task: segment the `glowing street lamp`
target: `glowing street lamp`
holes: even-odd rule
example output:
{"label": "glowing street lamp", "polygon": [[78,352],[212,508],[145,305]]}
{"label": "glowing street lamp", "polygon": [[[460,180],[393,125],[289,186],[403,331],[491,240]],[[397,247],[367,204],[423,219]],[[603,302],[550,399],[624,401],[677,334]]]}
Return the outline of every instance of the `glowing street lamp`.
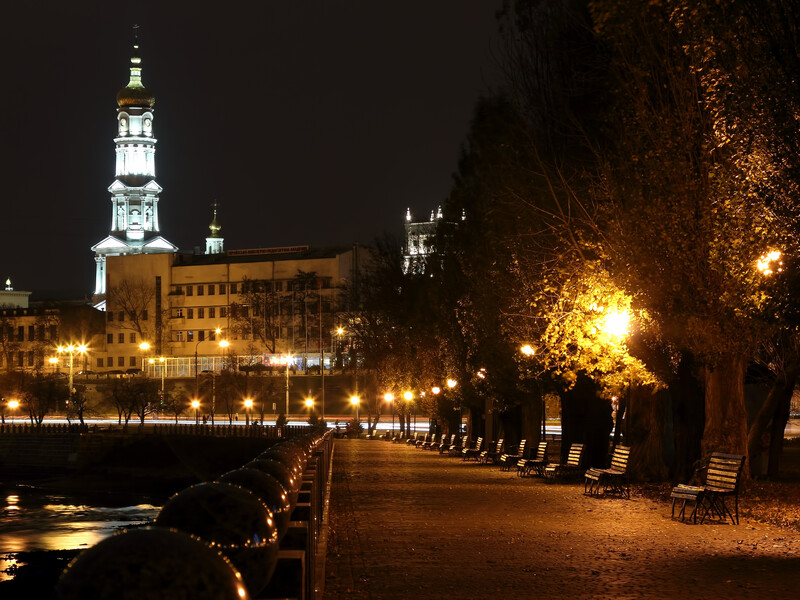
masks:
{"label": "glowing street lamp", "polygon": [[627,310],[621,312],[615,310],[611,310],[606,315],[600,327],[603,332],[613,337],[621,338],[627,335],[629,329],[630,315]]}
{"label": "glowing street lamp", "polygon": [[53,371],[54,375],[57,371],[57,368],[60,361],[57,357],[52,357],[48,359],[48,361],[51,365],[53,367]]}
{"label": "glowing street lamp", "polygon": [[757,261],[757,268],[764,276],[768,276],[776,272],[783,272],[783,263],[781,259],[782,253],[778,250],[772,250],[761,256]]}
{"label": "glowing street lamp", "polygon": [[198,409],[201,403],[197,400],[193,400],[190,405],[194,408],[195,412],[195,424],[197,425],[199,424],[198,415]]}
{"label": "glowing street lamp", "polygon": [[246,425],[250,425],[250,411],[253,404],[253,403],[252,399],[248,398],[244,400],[244,404],[246,409]]}
{"label": "glowing street lamp", "polygon": [[[8,408],[12,411],[16,411],[16,410],[19,406],[19,402],[16,400],[10,400],[8,403]],[[14,414],[15,413],[11,412],[12,425],[14,422]]]}
{"label": "glowing street lamp", "polygon": [[521,346],[520,351],[524,356],[530,357],[534,355],[535,351],[533,347],[529,344],[524,344],[526,345]]}
{"label": "glowing street lamp", "polygon": [[455,379],[449,378],[448,378],[446,382],[448,388],[452,389],[457,386],[457,382]]}
{"label": "glowing street lamp", "polygon": [[431,389],[431,390],[434,395],[438,395],[441,391],[441,388],[438,386],[433,386]]}
{"label": "glowing street lamp", "polygon": [[359,413],[360,399],[357,395],[353,395],[350,399],[350,403],[355,407],[356,414],[355,419],[356,417],[356,423],[360,422],[359,421]]}
{"label": "glowing street lamp", "polygon": [[143,374],[145,373],[145,354],[150,350],[151,346],[148,342],[144,341],[138,345],[142,353],[142,365],[141,369]]}

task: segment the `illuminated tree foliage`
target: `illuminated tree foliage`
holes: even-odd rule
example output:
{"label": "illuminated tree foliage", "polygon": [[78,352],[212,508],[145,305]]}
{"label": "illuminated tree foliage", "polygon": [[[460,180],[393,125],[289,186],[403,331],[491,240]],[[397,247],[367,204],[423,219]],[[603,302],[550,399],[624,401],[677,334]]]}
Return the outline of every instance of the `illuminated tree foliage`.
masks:
{"label": "illuminated tree foliage", "polygon": [[560,299],[547,316],[547,327],[537,347],[541,349],[539,359],[544,368],[560,375],[571,384],[575,382],[578,372],[584,372],[601,384],[608,396],[622,394],[626,387],[634,384],[659,387],[664,385],[640,360],[629,353],[626,342],[632,323],[645,324],[649,321],[645,312],[632,310],[632,298],[614,285],[605,271],[582,273],[562,286]]}

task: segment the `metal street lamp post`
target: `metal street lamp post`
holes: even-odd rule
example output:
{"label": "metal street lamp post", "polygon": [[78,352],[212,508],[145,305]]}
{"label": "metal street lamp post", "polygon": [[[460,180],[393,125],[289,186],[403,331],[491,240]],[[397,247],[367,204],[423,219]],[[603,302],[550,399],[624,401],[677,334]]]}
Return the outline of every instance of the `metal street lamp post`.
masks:
{"label": "metal street lamp post", "polygon": [[285,415],[288,420],[289,413],[289,388],[290,390],[289,381],[289,375],[291,359],[291,355],[287,355],[285,361],[286,359],[286,365],[285,376],[286,380],[285,385]]}
{"label": "metal street lamp post", "polygon": [[67,405],[68,406],[73,393],[74,393],[74,376],[73,361],[75,352],[82,354],[86,353],[87,349],[86,345],[82,344],[77,346],[73,344],[70,344],[65,347],[60,346],[56,349],[58,353],[64,353],[68,355],[69,359],[68,365],[69,369],[69,377],[68,381],[69,383]]}
{"label": "metal street lamp post", "polygon": [[392,415],[392,437],[394,437],[395,422],[394,407],[394,396],[392,392],[387,392],[384,396],[384,400],[391,405]]}
{"label": "metal street lamp post", "polygon": [[359,411],[360,399],[357,395],[353,395],[350,399],[351,404],[355,407],[355,419],[354,428],[358,426],[359,420]]}

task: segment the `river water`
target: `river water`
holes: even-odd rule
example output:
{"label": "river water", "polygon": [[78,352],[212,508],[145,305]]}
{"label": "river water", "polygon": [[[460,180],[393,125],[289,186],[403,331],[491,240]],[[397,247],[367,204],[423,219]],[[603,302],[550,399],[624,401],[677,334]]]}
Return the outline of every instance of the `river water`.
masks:
{"label": "river water", "polygon": [[144,525],[153,521],[161,507],[150,503],[152,499],[127,496],[84,496],[57,494],[29,486],[9,485],[0,484],[0,574],[0,582],[13,578],[14,567],[18,564],[16,553],[35,551],[85,549],[125,527]]}

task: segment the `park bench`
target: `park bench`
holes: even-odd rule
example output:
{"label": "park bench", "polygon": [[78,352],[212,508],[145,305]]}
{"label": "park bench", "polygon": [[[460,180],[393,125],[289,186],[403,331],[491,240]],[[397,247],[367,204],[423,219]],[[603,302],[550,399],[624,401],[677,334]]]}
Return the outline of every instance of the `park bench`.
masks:
{"label": "park bench", "polygon": [[469,440],[465,434],[459,438],[457,442],[451,446],[448,452],[448,456],[457,456],[461,455],[465,445],[469,447]]}
{"label": "park bench", "polygon": [[556,477],[572,475],[580,471],[583,454],[583,444],[573,443],[570,447],[566,463],[552,463],[545,465],[544,470],[546,481],[553,481]]}
{"label": "park bench", "polygon": [[456,434],[451,434],[449,441],[443,440],[438,449],[439,453],[442,454],[445,452],[449,451],[451,447],[455,445]]}
{"label": "park bench", "polygon": [[446,442],[446,437],[444,434],[440,434],[437,441],[436,439],[429,445],[427,449],[432,450],[438,450],[442,443]]}
{"label": "park bench", "polygon": [[584,493],[593,494],[599,494],[601,486],[604,493],[615,493],[630,498],[630,490],[628,470],[630,451],[630,446],[619,445],[614,449],[609,468],[591,468],[586,471],[584,481]]}
{"label": "park bench", "polygon": [[425,441],[422,445],[422,450],[428,450],[433,449],[433,447],[441,442],[442,437],[441,433],[439,436],[433,435],[430,440]]}
{"label": "park bench", "polygon": [[419,433],[415,432],[413,437],[410,437],[406,439],[406,444],[409,445],[416,445],[416,443],[418,439]]}
{"label": "park bench", "polygon": [[421,438],[417,439],[415,443],[416,448],[422,448],[425,443],[428,443],[431,438],[431,434],[426,434]]}
{"label": "park bench", "polygon": [[501,470],[505,471],[510,470],[511,466],[517,464],[519,460],[523,459],[527,440],[523,439],[518,446],[516,454],[502,454],[499,460]]}
{"label": "park bench", "polygon": [[536,454],[533,458],[527,459],[522,458],[517,463],[517,476],[528,476],[533,470],[537,476],[544,476],[543,470],[546,464],[547,458],[548,442],[542,441],[538,443]]}
{"label": "park bench", "polygon": [[504,438],[500,438],[492,447],[482,451],[477,461],[482,463],[487,464],[491,461],[492,463],[496,463],[503,451],[504,442]]}
{"label": "park bench", "polygon": [[474,458],[477,462],[483,443],[483,437],[478,437],[476,441],[474,447],[467,443],[462,449],[462,460],[467,461]]}
{"label": "park bench", "polygon": [[[674,519],[675,503],[680,500],[682,504],[679,514],[683,521],[687,504],[693,504],[693,509],[690,516],[696,524],[698,506],[703,509],[701,524],[708,515],[714,515],[726,521],[729,516],[733,524],[739,524],[738,507],[738,490],[744,463],[746,456],[716,452],[711,454],[706,471],[705,483],[701,486],[679,485],[671,492],[672,504],[672,515]],[[734,502],[734,512],[732,512],[725,500],[732,497]]]}

